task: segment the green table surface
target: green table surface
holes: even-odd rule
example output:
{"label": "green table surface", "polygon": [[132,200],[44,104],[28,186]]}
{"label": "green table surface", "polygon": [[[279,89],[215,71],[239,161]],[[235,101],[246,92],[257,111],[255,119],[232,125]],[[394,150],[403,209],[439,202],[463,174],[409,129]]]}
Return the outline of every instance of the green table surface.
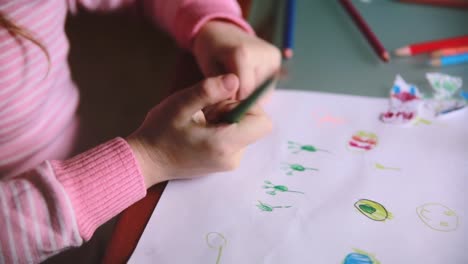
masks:
{"label": "green table surface", "polygon": [[[285,89],[305,90],[376,97],[387,97],[396,75],[400,74],[406,81],[417,85],[423,93],[430,94],[430,87],[425,77],[426,72],[439,72],[462,77],[465,83],[464,89],[468,91],[468,64],[436,68],[428,65],[429,57],[424,55],[403,58],[392,55],[390,63],[382,62],[341,5],[338,0],[297,0],[294,46],[294,57],[284,63],[288,72],[287,78],[279,82],[278,87]],[[468,9],[460,10],[422,5],[406,4],[390,0],[353,0],[354,4],[387,50],[391,52],[397,48],[413,43],[468,34]],[[275,19],[266,26],[273,27],[272,42],[281,48],[285,0],[253,0],[249,19],[255,28],[270,15]]]}

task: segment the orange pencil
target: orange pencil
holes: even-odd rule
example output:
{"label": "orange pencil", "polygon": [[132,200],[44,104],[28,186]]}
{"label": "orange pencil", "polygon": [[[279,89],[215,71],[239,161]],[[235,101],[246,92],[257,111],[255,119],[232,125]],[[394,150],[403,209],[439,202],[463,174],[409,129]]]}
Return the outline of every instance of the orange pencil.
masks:
{"label": "orange pencil", "polygon": [[461,46],[463,47],[454,48],[450,48],[438,50],[434,52],[431,54],[433,58],[437,58],[443,56],[448,56],[455,55],[463,53],[468,53],[468,46]]}
{"label": "orange pencil", "polygon": [[464,63],[468,63],[468,53],[462,53],[462,54],[447,56],[443,56],[439,58],[433,59],[428,63],[431,65],[437,67],[455,65]]}

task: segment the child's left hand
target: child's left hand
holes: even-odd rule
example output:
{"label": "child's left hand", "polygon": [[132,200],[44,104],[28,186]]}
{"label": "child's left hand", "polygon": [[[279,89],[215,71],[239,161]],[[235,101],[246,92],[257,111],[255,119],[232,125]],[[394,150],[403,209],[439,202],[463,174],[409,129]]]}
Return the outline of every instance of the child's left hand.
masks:
{"label": "child's left hand", "polygon": [[241,100],[248,96],[252,91],[272,74],[279,69],[281,61],[281,54],[278,48],[263,40],[253,35],[247,33],[237,26],[228,22],[218,21],[210,21],[205,24],[194,39],[193,52],[202,71],[205,77],[215,76],[220,74],[233,73],[239,77],[240,83],[240,88],[235,99]]}

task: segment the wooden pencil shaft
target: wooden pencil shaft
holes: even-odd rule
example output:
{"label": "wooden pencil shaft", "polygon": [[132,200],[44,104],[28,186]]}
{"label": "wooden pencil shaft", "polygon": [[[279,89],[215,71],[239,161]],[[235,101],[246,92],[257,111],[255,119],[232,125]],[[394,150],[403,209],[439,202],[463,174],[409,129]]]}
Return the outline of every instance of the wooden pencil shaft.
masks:
{"label": "wooden pencil shaft", "polygon": [[361,32],[366,38],[374,50],[383,61],[388,61],[388,53],[378,39],[374,33],[359,13],[358,11],[353,5],[350,0],[340,0],[341,3],[353,20]]}
{"label": "wooden pencil shaft", "polygon": [[464,53],[462,54],[455,55],[449,56],[444,56],[440,58],[441,65],[443,66],[454,65],[464,63],[468,63],[468,53]]}
{"label": "wooden pencil shaft", "polygon": [[468,52],[468,46],[462,46],[464,47],[454,48],[450,48],[438,50],[433,52],[432,56],[435,57],[446,56],[455,55]]}
{"label": "wooden pencil shaft", "polygon": [[285,49],[289,48],[293,48],[294,27],[295,13],[296,5],[295,0],[288,0],[286,6],[286,12],[284,28],[283,44],[283,48]]}
{"label": "wooden pencil shaft", "polygon": [[424,42],[410,44],[408,47],[410,48],[411,52],[412,55],[416,55],[422,53],[431,52],[439,49],[450,48],[454,48],[463,46],[468,45],[468,35],[462,35],[464,36],[459,36],[455,37]]}

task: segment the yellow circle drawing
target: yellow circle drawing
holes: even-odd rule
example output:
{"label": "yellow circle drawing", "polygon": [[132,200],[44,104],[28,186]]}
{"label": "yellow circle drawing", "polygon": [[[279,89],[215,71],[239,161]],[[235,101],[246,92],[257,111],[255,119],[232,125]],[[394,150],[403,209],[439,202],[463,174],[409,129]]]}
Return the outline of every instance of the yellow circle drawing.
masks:
{"label": "yellow circle drawing", "polygon": [[419,217],[423,222],[427,226],[432,229],[437,231],[448,232],[453,231],[457,229],[459,220],[457,215],[454,210],[451,209],[444,205],[436,203],[428,203],[421,206],[419,206],[416,210]]}
{"label": "yellow circle drawing", "polygon": [[224,246],[225,247],[227,243],[227,242],[225,238],[221,233],[215,232],[211,232],[206,234],[206,242],[209,247],[218,251],[218,252],[215,264],[219,264],[220,262],[221,258]]}
{"label": "yellow circle drawing", "polygon": [[207,233],[206,238],[207,245],[211,248],[215,249],[219,249],[217,248],[222,247],[226,246],[227,242],[225,238],[221,233],[215,232],[209,232],[211,233]]}

